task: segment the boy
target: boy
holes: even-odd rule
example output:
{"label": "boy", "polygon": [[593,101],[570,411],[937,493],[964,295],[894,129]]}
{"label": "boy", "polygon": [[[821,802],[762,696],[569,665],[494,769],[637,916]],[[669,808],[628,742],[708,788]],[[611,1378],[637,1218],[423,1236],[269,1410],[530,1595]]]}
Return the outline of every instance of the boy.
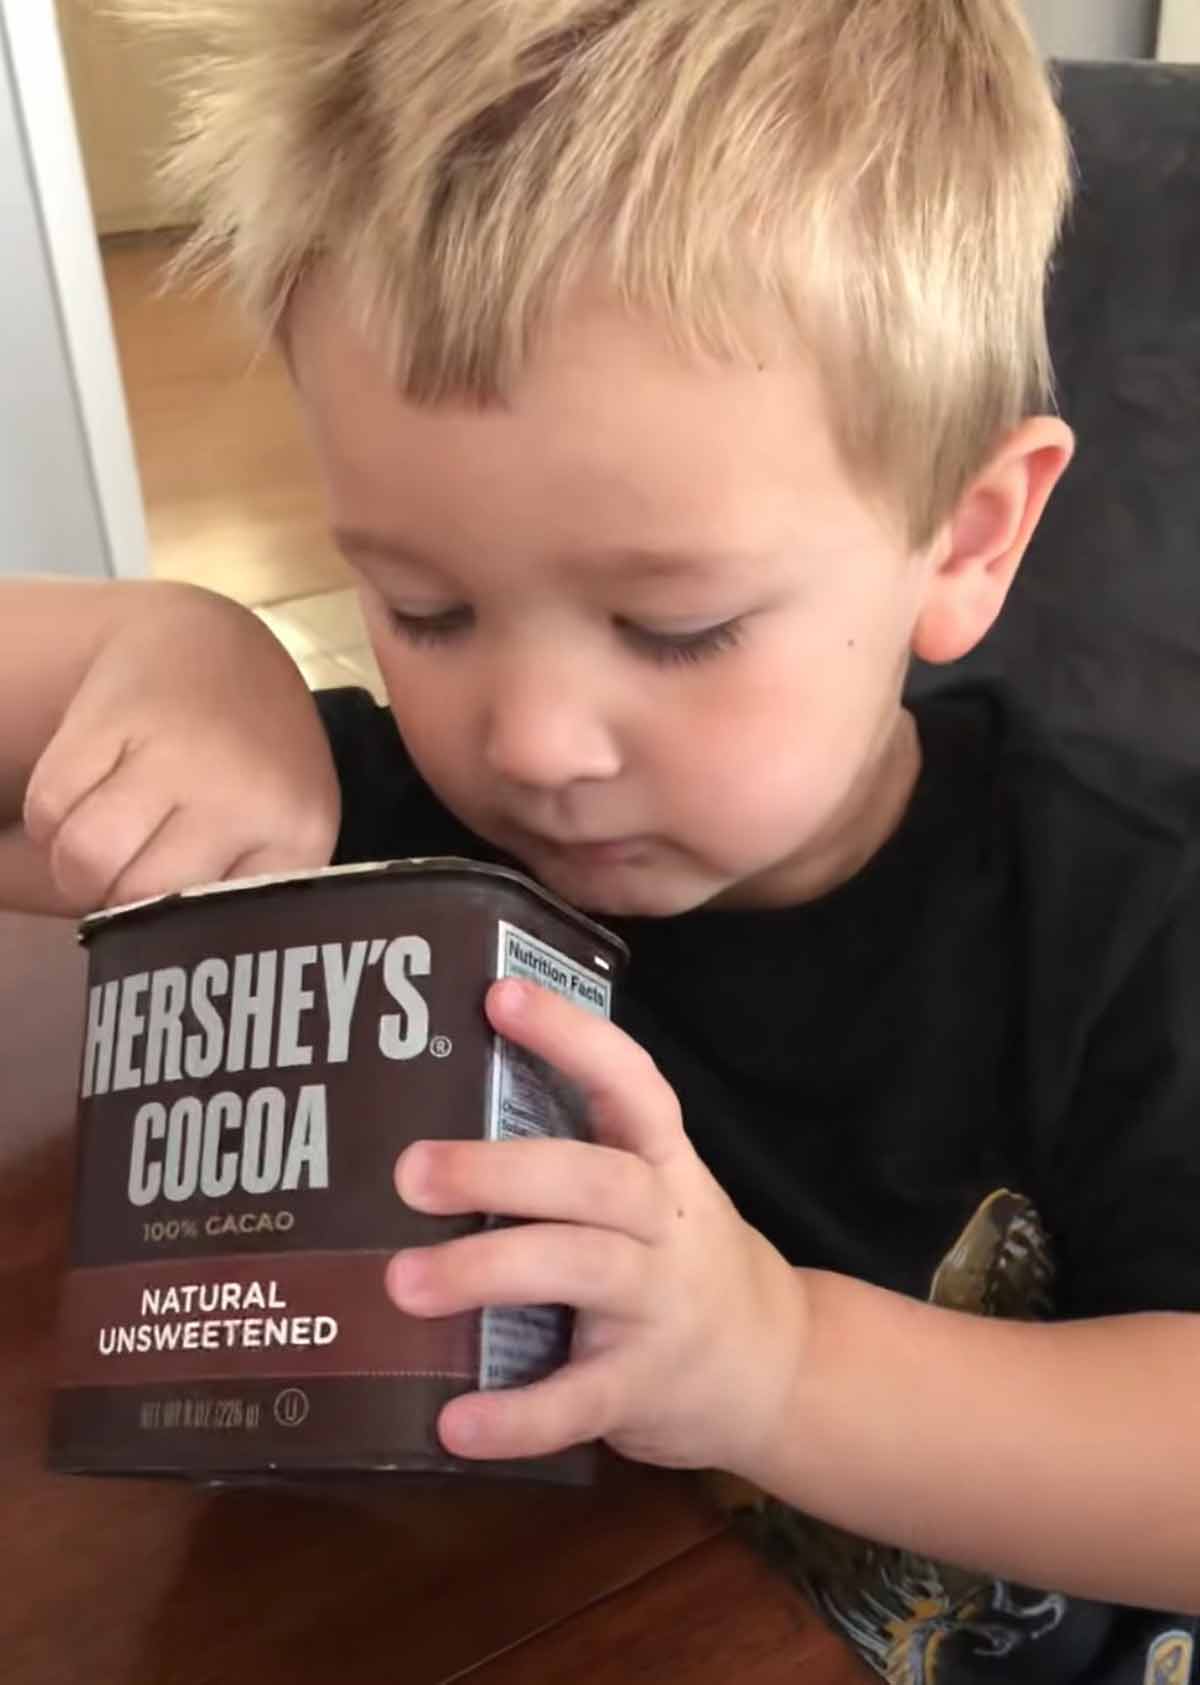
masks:
{"label": "boy", "polygon": [[877,1671],[897,1681],[1193,1679],[1200,1593],[1199,1062],[1184,1011],[1200,962],[1195,845],[1106,774],[1046,742],[1002,693],[966,688],[908,712],[900,699],[910,653],[952,662],[992,624],[1073,443],[1049,407],[1042,285],[1067,193],[1067,143],[1013,0],[244,0],[185,9],[225,46],[178,169],[206,198],[204,239],[288,352],[342,546],[356,569],[391,712],[350,691],[309,701],[264,633],[232,607],[186,591],[13,587],[2,600],[8,896],[64,906],[128,899],[206,876],[337,858],[455,852],[515,862],[625,934],[635,954],[616,1027],[506,984],[488,995],[490,1020],[583,1085],[598,1144],[418,1145],[397,1164],[398,1196],[428,1211],[495,1211],[531,1221],[393,1261],[388,1290],[409,1314],[439,1316],[485,1302],[569,1302],[580,1310],[571,1364],[534,1388],[455,1401],[441,1419],[444,1442],[464,1456],[529,1456],[595,1436],[646,1462],[728,1470],[762,1491],[757,1530]]}

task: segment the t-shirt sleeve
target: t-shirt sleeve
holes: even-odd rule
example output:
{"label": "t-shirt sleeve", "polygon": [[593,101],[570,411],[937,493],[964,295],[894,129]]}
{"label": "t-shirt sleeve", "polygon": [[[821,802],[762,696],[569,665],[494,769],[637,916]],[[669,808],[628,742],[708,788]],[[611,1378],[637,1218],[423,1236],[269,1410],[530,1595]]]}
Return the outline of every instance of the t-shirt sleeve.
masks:
{"label": "t-shirt sleeve", "polygon": [[1200,873],[1192,866],[1182,874],[1167,911],[1095,1022],[1065,1125],[1057,1141],[1049,1179],[1048,1220],[1058,1260],[1057,1309],[1064,1319],[1152,1310],[1200,1311]]}
{"label": "t-shirt sleeve", "polygon": [[407,857],[449,855],[488,859],[493,857],[487,847],[444,808],[417,772],[389,709],[376,703],[366,690],[346,688],[316,692],[314,699],[331,747],[341,793],[342,817],[333,864],[341,865]]}
{"label": "t-shirt sleeve", "polygon": [[313,695],[332,750],[341,795],[342,817],[333,864],[360,863],[404,851],[404,807],[413,798],[416,775],[389,710],[377,704],[366,690],[348,688],[319,691]]}

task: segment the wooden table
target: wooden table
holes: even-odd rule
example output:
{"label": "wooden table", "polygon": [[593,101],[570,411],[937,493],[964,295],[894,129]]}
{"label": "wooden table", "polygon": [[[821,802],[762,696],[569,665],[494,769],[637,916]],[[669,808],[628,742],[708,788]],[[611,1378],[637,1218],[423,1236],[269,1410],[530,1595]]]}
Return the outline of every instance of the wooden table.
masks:
{"label": "wooden table", "polygon": [[449,1496],[371,1490],[359,1498],[238,1491],[213,1494],[170,1483],[106,1482],[50,1475],[43,1469],[43,1442],[71,1177],[73,1102],[83,1009],[83,964],[70,926],[0,914],[0,1638],[0,1665],[6,1685],[382,1685],[436,1685],[470,1676],[474,1685],[553,1685],[556,1681],[692,1685],[847,1685],[869,1677],[794,1593],[740,1543],[696,1480],[611,1460],[591,1492],[465,1487]]}

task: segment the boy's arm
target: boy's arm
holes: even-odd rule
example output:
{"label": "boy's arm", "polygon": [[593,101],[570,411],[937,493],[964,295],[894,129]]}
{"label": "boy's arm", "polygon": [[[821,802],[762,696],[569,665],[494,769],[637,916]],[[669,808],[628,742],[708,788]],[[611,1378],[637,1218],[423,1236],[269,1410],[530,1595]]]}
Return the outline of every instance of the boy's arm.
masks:
{"label": "boy's arm", "polygon": [[1179,880],[1167,914],[1094,1025],[1065,1121],[1053,1139],[1039,1140],[1035,1198],[1051,1239],[1056,1270],[1056,1323],[1009,1323],[927,1305],[837,1275],[799,1273],[794,1285],[808,1319],[803,1368],[792,1377],[790,1404],[750,1478],[788,1502],[862,1534],[1029,1585],[1095,1599],[1200,1613],[1200,1122],[1200,884],[1192,871]]}
{"label": "boy's arm", "polygon": [[[148,599],[145,585],[16,579],[0,581],[0,719],[4,723],[0,741],[0,828],[19,824],[27,780],[105,638],[125,619],[139,613]],[[160,602],[176,587],[151,588]]]}
{"label": "boy's arm", "polygon": [[1000,1578],[1090,1599],[1200,1613],[1200,1316],[1161,1313],[1053,1324],[1002,1322],[935,1307],[842,1276],[797,1271],[796,1287],[807,1329],[802,1372],[795,1373],[787,1409],[756,1461],[738,1471],[775,1496],[844,1529]]}
{"label": "boy's arm", "polygon": [[47,849],[34,847],[22,823],[27,782],[103,643],[124,623],[182,593],[178,587],[30,579],[0,580],[0,789],[0,905],[60,915],[73,910],[53,880]]}
{"label": "boy's arm", "polygon": [[302,679],[284,651],[254,616],[230,601],[194,588],[167,584],[0,580],[0,905],[69,914],[246,870],[272,870],[326,863],[337,835],[338,797],[328,746]]}

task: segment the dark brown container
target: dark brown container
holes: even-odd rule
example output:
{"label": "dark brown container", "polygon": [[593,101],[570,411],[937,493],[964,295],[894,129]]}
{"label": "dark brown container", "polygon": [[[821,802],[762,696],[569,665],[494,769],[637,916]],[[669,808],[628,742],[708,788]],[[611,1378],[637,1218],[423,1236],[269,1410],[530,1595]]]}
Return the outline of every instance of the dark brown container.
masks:
{"label": "dark brown container", "polygon": [[501,975],[528,975],[607,1016],[613,983],[628,956],[618,939],[515,872],[451,858],[390,863],[208,888],[92,917],[80,929],[91,955],[71,1258],[62,1301],[59,1379],[52,1410],[51,1465],[61,1471],[257,1481],[385,1473],[507,1475],[575,1483],[590,1477],[589,1448],[530,1463],[484,1464],[450,1457],[436,1438],[437,1413],[456,1394],[531,1381],[566,1360],[572,1319],[562,1306],[490,1311],[429,1321],[404,1316],[384,1294],[385,1264],[396,1250],[477,1231],[484,1219],[431,1217],[405,1208],[392,1186],[395,1159],[413,1139],[584,1134],[577,1095],[547,1067],[493,1034],[482,1011],[487,985]]}

